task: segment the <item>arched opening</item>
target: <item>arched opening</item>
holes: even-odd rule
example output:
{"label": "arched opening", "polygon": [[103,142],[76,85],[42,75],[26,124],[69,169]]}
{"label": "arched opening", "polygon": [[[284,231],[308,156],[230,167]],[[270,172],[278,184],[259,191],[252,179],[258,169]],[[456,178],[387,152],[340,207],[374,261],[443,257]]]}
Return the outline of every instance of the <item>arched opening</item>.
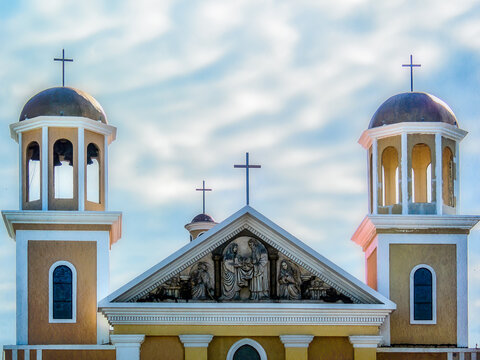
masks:
{"label": "arched opening", "polygon": [[71,142],[65,139],[60,139],[55,142],[53,150],[54,174],[54,195],[56,199],[73,199],[73,192],[73,146]]}
{"label": "arched opening", "polygon": [[410,276],[410,291],[411,321],[412,323],[419,322],[427,322],[431,323],[436,321],[436,278],[435,273],[431,267],[427,265],[418,265],[412,269]]}
{"label": "arched opening", "polygon": [[40,148],[38,143],[34,141],[30,143],[27,147],[26,154],[26,199],[28,202],[40,200],[40,181],[41,177],[40,152]]}
{"label": "arched opening", "polygon": [[58,261],[51,266],[49,272],[49,322],[69,323],[76,322],[76,289],[77,275],[75,267],[70,263],[66,261]]}
{"label": "arched opening", "polygon": [[431,202],[432,187],[431,186],[432,173],[431,158],[431,152],[428,145],[421,143],[414,146],[412,150],[412,198],[414,203],[424,203]]}
{"label": "arched opening", "polygon": [[398,158],[398,154],[397,150],[393,147],[389,146],[383,151],[382,156],[382,195],[383,193],[382,204],[384,206],[392,205],[399,202],[399,182],[398,176],[399,172],[398,165],[399,163]]}
{"label": "arched opening", "polygon": [[99,148],[95,144],[91,143],[87,146],[86,188],[87,200],[96,203],[100,203],[100,165]]}
{"label": "arched opening", "polygon": [[226,360],[267,360],[267,356],[265,351],[261,345],[257,341],[250,339],[246,338],[238,341],[232,345],[227,354]]}
{"label": "arched opening", "polygon": [[453,154],[452,150],[448,146],[443,149],[442,160],[442,173],[443,187],[442,191],[443,203],[446,205],[453,207],[455,206],[454,199],[454,175]]}

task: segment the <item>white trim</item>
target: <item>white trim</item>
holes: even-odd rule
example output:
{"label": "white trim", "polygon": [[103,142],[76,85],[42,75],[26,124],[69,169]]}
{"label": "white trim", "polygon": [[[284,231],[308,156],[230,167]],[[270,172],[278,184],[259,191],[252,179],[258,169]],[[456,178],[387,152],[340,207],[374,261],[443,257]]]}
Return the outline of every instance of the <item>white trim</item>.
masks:
{"label": "white trim", "polygon": [[[77,301],[77,274],[75,266],[71,263],[67,261],[58,261],[51,265],[49,272],[49,323],[76,323]],[[53,316],[53,271],[59,266],[67,266],[72,272],[72,319],[54,319]]]}
{"label": "white trim", "polygon": [[18,353],[17,349],[13,349],[12,352],[12,360],[17,360],[18,358]]}
{"label": "white trim", "polygon": [[78,211],[85,211],[85,155],[84,132],[84,128],[80,126],[78,129],[78,154],[77,158],[78,178]]}
{"label": "white trim", "polygon": [[408,138],[406,132],[402,132],[401,135],[401,175],[402,201],[401,199],[402,205],[402,215],[408,215],[408,204],[409,206],[408,197],[408,173],[409,175],[408,166]]}
{"label": "white trim", "polygon": [[36,349],[36,355],[37,353],[36,360],[42,360],[42,349]]}
{"label": "white trim", "polygon": [[[108,178],[109,173],[108,168],[108,148],[109,144],[107,135],[104,138],[104,163],[102,164],[104,172],[104,195],[103,193],[104,199],[104,208],[106,212],[108,209],[108,189],[109,189],[108,185],[108,181],[109,177]],[[102,195],[101,193],[100,196]]]}
{"label": "white trim", "polygon": [[464,241],[459,241],[456,245],[456,256],[457,268],[456,266],[457,282],[457,346],[462,347],[468,347],[468,243],[466,238]]}
{"label": "white trim", "polygon": [[66,116],[41,116],[17,122],[10,125],[10,133],[13,140],[18,141],[18,134],[23,132],[42,127],[58,127],[67,128],[72,127],[74,128],[83,127],[88,130],[105,135],[108,139],[109,144],[115,140],[116,136],[116,127],[97,121],[82,117]]}
{"label": "white trim", "polygon": [[[288,303],[254,303],[250,304],[236,303],[113,303],[108,307],[99,306],[112,325],[144,324],[153,325],[249,325],[253,324],[258,325],[344,325],[380,326],[391,311],[387,309],[382,310],[378,309],[379,305],[333,304],[303,303],[292,304]],[[364,309],[358,308],[364,305]]]}
{"label": "white trim", "polygon": [[3,348],[5,350],[38,350],[54,350],[111,350],[115,349],[115,345],[92,345],[88,344],[82,345],[58,344],[52,344],[50,345],[4,345]]}
{"label": "white trim", "polygon": [[[436,300],[437,296],[436,285],[436,274],[433,268],[426,264],[419,264],[412,269],[410,273],[410,287],[409,285],[410,291],[409,297],[410,301],[410,324],[436,324],[437,320],[437,316],[436,312],[437,312]],[[421,268],[424,268],[430,271],[432,276],[432,320],[415,320],[414,317],[414,275],[416,271]]]}
{"label": "white trim", "polygon": [[[23,209],[23,180],[24,182],[23,175],[23,151],[22,134],[19,134],[18,140],[19,150],[19,201],[19,209]],[[25,185],[28,186],[28,184]]]}
{"label": "white trim", "polygon": [[456,173],[456,178],[454,182],[455,207],[456,212],[460,209],[460,149],[459,144],[457,141],[455,144],[455,157],[454,157]]}
{"label": "white trim", "polygon": [[429,348],[421,347],[408,347],[404,348],[398,347],[380,347],[377,349],[377,353],[436,353],[473,353],[472,354],[480,353],[480,349],[476,348],[468,348],[436,347]]}
{"label": "white trim", "polygon": [[376,215],[378,212],[378,143],[376,139],[374,139],[372,143],[372,177],[373,175],[372,184],[372,214]]}
{"label": "white trim", "polygon": [[196,348],[207,348],[209,344],[213,338],[213,335],[205,334],[181,334],[183,335],[179,335],[179,339],[183,344],[185,348],[193,347]]}
{"label": "white trim", "polygon": [[443,174],[442,170],[443,164],[442,138],[441,134],[437,133],[435,135],[435,149],[436,153],[435,164],[435,169],[436,191],[436,215],[442,215],[443,211]]}
{"label": "white trim", "polygon": [[20,345],[28,344],[28,239],[21,236],[17,239],[16,246],[16,338],[17,336],[16,343]]}
{"label": "white trim", "polygon": [[24,359],[22,360],[30,360],[30,352],[29,350],[25,350],[24,353]]}
{"label": "white trim", "polygon": [[[197,230],[209,230],[218,224],[215,222],[193,222],[195,223],[191,223],[187,224],[184,226],[189,232]],[[200,234],[197,235],[197,237],[202,236],[205,231]]]}
{"label": "white trim", "polygon": [[280,339],[284,345],[285,348],[308,348],[310,344],[314,337],[313,335],[280,335]]}
{"label": "white trim", "polygon": [[49,154],[48,152],[49,148],[49,142],[48,133],[49,131],[47,126],[42,126],[42,138],[41,161],[41,190],[42,208],[43,212],[48,210],[49,194],[49,181],[48,177],[49,171],[48,172]]}
{"label": "white trim", "polygon": [[[367,192],[368,196],[368,214],[372,213],[372,202],[373,180],[371,177],[371,167],[372,165],[370,161],[370,151],[367,149],[366,155],[367,159],[367,167],[366,167],[368,190]],[[373,156],[372,158],[372,163],[373,161]],[[372,184],[372,186],[369,185]]]}
{"label": "white trim", "polygon": [[369,148],[373,140],[376,139],[398,135],[401,135],[402,132],[411,133],[433,134],[438,132],[443,136],[451,139],[455,141],[461,141],[468,133],[468,132],[453,125],[436,122],[404,122],[402,123],[392,124],[365,130],[362,134],[358,141],[365,149]]}
{"label": "white trim", "polygon": [[112,227],[111,232],[113,236],[110,243],[115,243],[121,236],[121,224],[122,212],[87,211],[89,212],[68,211],[1,211],[8,234],[12,239],[16,240],[16,233],[14,229],[14,224],[61,224],[84,225],[111,225]]}
{"label": "white trim", "polygon": [[264,349],[263,348],[259,343],[254,340],[247,338],[245,338],[238,341],[231,346],[227,354],[226,360],[233,360],[236,351],[241,347],[245,345],[248,345],[252,347],[257,351],[260,356],[260,360],[267,360],[267,355]]}
{"label": "white trim", "polygon": [[378,344],[382,341],[382,336],[366,335],[356,335],[354,336],[349,336],[349,340],[351,344],[352,344],[354,348],[377,348]]}

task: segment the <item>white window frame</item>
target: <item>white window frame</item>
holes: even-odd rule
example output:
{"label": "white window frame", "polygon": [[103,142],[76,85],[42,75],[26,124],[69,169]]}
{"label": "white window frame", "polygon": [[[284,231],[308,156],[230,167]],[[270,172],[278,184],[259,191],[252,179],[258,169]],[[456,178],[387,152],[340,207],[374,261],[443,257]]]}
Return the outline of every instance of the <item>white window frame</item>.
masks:
{"label": "white window frame", "polygon": [[[424,264],[419,264],[412,269],[410,273],[410,324],[437,324],[437,308],[436,299],[437,295],[436,286],[436,274],[434,270],[431,266]],[[425,268],[431,272],[432,276],[432,320],[415,320],[414,317],[414,275],[416,271],[421,268]]]}
{"label": "white window frame", "polygon": [[238,341],[232,345],[227,354],[226,360],[233,360],[235,353],[241,346],[245,345],[249,345],[253,347],[258,353],[260,355],[260,359],[263,360],[267,360],[267,356],[265,351],[261,345],[257,342],[254,340],[247,338],[245,338]]}
{"label": "white window frame", "polygon": [[[77,301],[77,274],[76,269],[72,263],[65,261],[58,261],[51,265],[49,272],[49,323],[76,323]],[[72,272],[72,319],[54,319],[53,316],[53,272],[57,267],[62,265],[68,267]]]}

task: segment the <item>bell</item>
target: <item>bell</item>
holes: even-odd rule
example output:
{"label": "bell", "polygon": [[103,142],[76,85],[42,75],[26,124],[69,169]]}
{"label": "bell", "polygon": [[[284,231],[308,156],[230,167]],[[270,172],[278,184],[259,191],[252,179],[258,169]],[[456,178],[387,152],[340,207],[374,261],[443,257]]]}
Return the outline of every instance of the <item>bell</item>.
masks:
{"label": "bell", "polygon": [[55,152],[53,157],[54,159],[54,166],[60,166],[62,165],[61,161],[60,163],[59,154]]}

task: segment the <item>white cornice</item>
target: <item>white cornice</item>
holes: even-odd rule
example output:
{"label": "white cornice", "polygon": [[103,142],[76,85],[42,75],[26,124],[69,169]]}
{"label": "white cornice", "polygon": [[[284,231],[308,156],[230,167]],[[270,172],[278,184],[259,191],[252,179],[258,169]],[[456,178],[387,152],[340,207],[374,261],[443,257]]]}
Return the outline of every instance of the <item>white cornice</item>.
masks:
{"label": "white cornice", "polygon": [[391,230],[391,229],[403,231],[414,230],[427,230],[431,229],[448,230],[453,229],[466,231],[470,231],[480,220],[480,216],[458,215],[371,215],[367,215],[363,220],[355,232],[351,239],[365,250],[368,245],[376,235],[379,230]]}
{"label": "white cornice", "polygon": [[382,336],[366,335],[356,335],[352,336],[349,336],[349,340],[351,344],[352,344],[354,348],[376,348],[383,338]]}
{"label": "white cornice", "polygon": [[182,334],[184,335],[179,335],[179,339],[183,344],[185,348],[190,347],[202,347],[207,348],[209,344],[213,338],[213,335],[203,334]]}
{"label": "white cornice", "polygon": [[122,212],[86,211],[46,211],[27,210],[23,211],[1,211],[8,234],[15,241],[15,233],[14,224],[39,224],[72,225],[108,225],[112,227],[111,232],[112,236],[111,243],[116,242],[121,236],[121,224]]}
{"label": "white cornice", "polygon": [[106,136],[109,144],[116,139],[116,127],[97,121],[88,118],[68,116],[40,116],[34,118],[16,122],[10,125],[10,129],[11,137],[18,143],[18,134],[27,131],[44,127],[42,126],[53,127],[71,127],[76,128],[80,127]]}
{"label": "white cornice", "polygon": [[140,345],[144,341],[145,337],[145,335],[141,334],[113,334],[109,336],[111,341],[116,347],[124,345],[136,344]]}
{"label": "white cornice", "polygon": [[[355,325],[380,326],[392,310],[386,309],[384,305],[366,306],[361,309],[358,305],[346,304],[294,304],[276,303],[242,304],[213,303],[207,304],[159,304],[136,303],[134,307],[99,307],[111,325],[139,324],[160,325],[284,325]],[[183,305],[195,305],[193,306],[181,306]]]}
{"label": "white cornice", "polygon": [[376,139],[398,135],[405,133],[412,133],[431,134],[440,133],[441,135],[456,141],[461,141],[469,132],[449,124],[437,122],[404,122],[402,123],[392,124],[365,130],[362,134],[358,141],[365,149],[369,149],[374,138]]}
{"label": "white cornice", "polygon": [[199,230],[208,230],[214,227],[214,226],[218,224],[215,222],[208,222],[204,221],[206,222],[196,222],[190,223],[185,225],[185,230],[186,228],[189,232]]}
{"label": "white cornice", "polygon": [[314,337],[313,335],[280,335],[280,339],[284,345],[285,348],[308,348],[309,344],[310,344]]}

